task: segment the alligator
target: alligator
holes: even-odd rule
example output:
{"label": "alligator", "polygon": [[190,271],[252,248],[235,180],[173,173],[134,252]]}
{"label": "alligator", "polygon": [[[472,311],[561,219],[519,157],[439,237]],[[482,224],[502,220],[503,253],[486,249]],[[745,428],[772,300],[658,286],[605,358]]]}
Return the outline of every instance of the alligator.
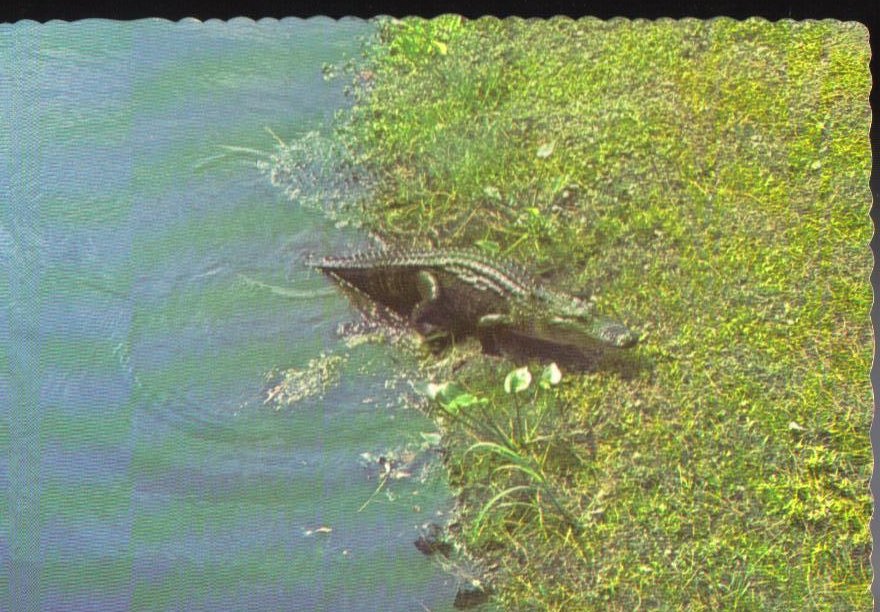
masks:
{"label": "alligator", "polygon": [[345,287],[366,296],[409,322],[423,336],[447,335],[455,339],[467,336],[477,336],[486,352],[495,352],[499,335],[513,336],[586,351],[630,348],[638,342],[638,336],[622,324],[596,312],[593,303],[549,288],[539,283],[517,264],[503,262],[476,251],[439,249],[404,251],[386,249],[366,251],[347,256],[322,258],[308,263]]}

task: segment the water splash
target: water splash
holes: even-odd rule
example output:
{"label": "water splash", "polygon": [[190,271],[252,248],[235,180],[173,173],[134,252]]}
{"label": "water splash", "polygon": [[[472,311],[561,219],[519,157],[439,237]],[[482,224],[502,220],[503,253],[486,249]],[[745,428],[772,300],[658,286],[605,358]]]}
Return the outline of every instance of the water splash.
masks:
{"label": "water splash", "polygon": [[269,179],[273,185],[283,190],[288,198],[304,208],[319,211],[339,226],[346,225],[361,227],[357,213],[374,181],[363,168],[352,160],[349,153],[339,141],[314,129],[287,143],[276,136],[278,143],[274,152],[265,159],[257,160],[257,166]]}
{"label": "water splash", "polygon": [[321,353],[318,357],[310,360],[304,369],[294,368],[283,371],[279,376],[275,373],[270,373],[267,377],[270,381],[263,404],[272,404],[277,411],[285,407],[290,407],[306,399],[314,397],[320,397],[339,382],[342,369],[348,360],[348,356],[343,356]]}

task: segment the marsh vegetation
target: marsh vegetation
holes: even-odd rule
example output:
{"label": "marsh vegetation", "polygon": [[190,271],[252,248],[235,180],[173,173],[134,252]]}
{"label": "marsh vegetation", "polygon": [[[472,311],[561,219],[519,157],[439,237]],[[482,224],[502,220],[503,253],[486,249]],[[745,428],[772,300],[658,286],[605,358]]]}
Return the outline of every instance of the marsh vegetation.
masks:
{"label": "marsh vegetation", "polygon": [[446,462],[460,496],[457,544],[482,561],[502,609],[867,609],[870,604],[870,365],[869,80],[867,31],[856,23],[735,21],[464,20],[449,16],[432,20],[383,21],[366,54],[348,67],[355,105],[340,118],[339,132],[350,156],[374,181],[358,212],[366,226],[387,242],[423,246],[473,246],[525,262],[549,284],[583,295],[642,333],[638,356],[650,365],[625,378],[611,368],[556,376],[531,363],[532,381],[513,363],[477,358],[432,380],[430,409],[445,426]]}

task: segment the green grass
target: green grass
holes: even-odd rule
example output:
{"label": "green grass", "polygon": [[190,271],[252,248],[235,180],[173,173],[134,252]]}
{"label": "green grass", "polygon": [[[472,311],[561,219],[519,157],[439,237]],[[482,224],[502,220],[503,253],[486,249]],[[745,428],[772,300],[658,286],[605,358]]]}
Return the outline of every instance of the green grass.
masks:
{"label": "green grass", "polygon": [[[566,374],[560,386],[534,393],[521,406],[526,419],[545,414],[533,441],[509,446],[519,460],[474,441],[499,442],[501,436],[435,410],[445,424],[450,474],[461,490],[459,543],[484,563],[502,609],[868,609],[870,605],[870,362],[869,86],[867,30],[857,24],[712,20],[640,22],[556,19],[542,22],[444,19],[387,21],[355,70],[354,104],[339,129],[351,157],[373,177],[373,191],[360,210],[367,226],[392,244],[479,245],[525,262],[555,287],[594,294],[601,308],[644,334],[636,352],[643,367],[629,380],[612,371]],[[501,384],[512,365],[478,358],[449,378],[486,403],[477,408],[509,435],[515,405]],[[539,492],[545,485],[583,528],[574,530]],[[521,459],[546,482],[508,466]]]}

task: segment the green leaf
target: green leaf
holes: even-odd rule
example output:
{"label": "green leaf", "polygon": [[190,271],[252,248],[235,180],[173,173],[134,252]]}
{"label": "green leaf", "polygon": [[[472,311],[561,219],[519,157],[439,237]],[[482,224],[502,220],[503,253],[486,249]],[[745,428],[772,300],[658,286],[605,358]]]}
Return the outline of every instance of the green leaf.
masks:
{"label": "green leaf", "polygon": [[461,386],[448,382],[440,384],[435,398],[442,404],[447,404],[466,392]]}
{"label": "green leaf", "polygon": [[498,188],[491,185],[484,187],[483,191],[485,195],[491,199],[498,201],[502,200],[501,194]]}
{"label": "green leaf", "polygon": [[499,253],[501,249],[499,243],[489,240],[479,240],[475,242],[478,247],[490,253],[495,254]]}
{"label": "green leaf", "polygon": [[555,146],[555,142],[551,142],[543,145],[537,150],[536,156],[540,159],[545,159],[549,157],[553,153]]}
{"label": "green leaf", "polygon": [[555,179],[552,189],[552,193],[556,194],[563,190],[570,181],[571,180],[569,175],[565,175],[559,176]]}
{"label": "green leaf", "polygon": [[500,457],[507,459],[510,463],[501,466],[496,469],[515,469],[527,475],[537,483],[545,483],[545,476],[539,472],[529,459],[521,454],[505,446],[492,442],[479,442],[472,445],[467,449],[466,454],[467,454],[479,449],[494,453]]}
{"label": "green leaf", "polygon": [[528,388],[532,380],[531,374],[527,367],[523,367],[511,371],[506,377],[504,383],[504,388],[507,393],[518,393]]}
{"label": "green leaf", "polygon": [[539,386],[544,389],[547,389],[558,384],[561,380],[562,374],[556,363],[554,362],[544,368],[539,382]]}
{"label": "green leaf", "polygon": [[466,391],[461,387],[453,383],[446,382],[439,384],[429,383],[424,386],[424,392],[429,398],[438,402],[448,411],[452,413],[456,413],[462,409],[477,404],[481,404],[489,401],[484,398],[480,398]]}
{"label": "green leaf", "polygon": [[790,421],[788,425],[788,429],[792,431],[802,432],[807,431],[807,428],[806,428],[794,421]]}
{"label": "green leaf", "polygon": [[460,410],[476,404],[485,403],[487,400],[465,392],[457,395],[447,402],[442,402],[445,408],[452,413],[456,413]]}
{"label": "green leaf", "polygon": [[481,525],[487,514],[495,504],[505,497],[519,491],[535,491],[535,486],[519,485],[511,487],[500,492],[488,501],[482,508],[474,522],[473,528],[473,533],[478,533]]}
{"label": "green leaf", "polygon": [[424,385],[419,385],[416,391],[425,395],[432,400],[436,400],[438,396],[446,387],[449,383],[434,384],[436,383],[428,383]]}

